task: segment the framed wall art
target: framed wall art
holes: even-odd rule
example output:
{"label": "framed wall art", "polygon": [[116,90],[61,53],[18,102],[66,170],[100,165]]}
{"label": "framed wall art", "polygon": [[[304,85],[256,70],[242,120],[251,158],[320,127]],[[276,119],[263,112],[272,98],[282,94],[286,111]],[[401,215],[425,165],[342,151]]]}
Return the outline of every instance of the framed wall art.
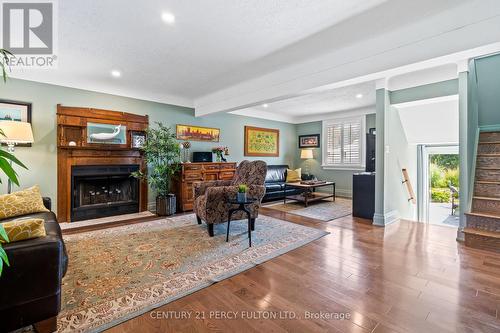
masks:
{"label": "framed wall art", "polygon": [[299,144],[299,148],[319,148],[320,146],[320,134],[313,134],[309,135],[300,135],[298,140]]}
{"label": "framed wall art", "polygon": [[32,103],[14,101],[4,100],[0,100],[0,120],[11,120],[16,121],[27,122],[31,123],[32,109]]}
{"label": "framed wall art", "polygon": [[245,126],[244,141],[244,156],[279,157],[279,129],[273,129]]}
{"label": "framed wall art", "polygon": [[[4,100],[0,99],[0,120],[16,121],[32,123],[32,104],[27,102],[14,101],[10,100]],[[27,147],[31,147],[31,143],[26,144],[20,144],[17,146]]]}
{"label": "framed wall art", "polygon": [[134,148],[143,148],[146,142],[146,134],[143,132],[132,131],[131,134],[131,147]]}
{"label": "framed wall art", "polygon": [[176,136],[178,140],[189,141],[200,141],[215,142],[219,142],[220,138],[220,128],[212,128],[196,126],[176,124]]}

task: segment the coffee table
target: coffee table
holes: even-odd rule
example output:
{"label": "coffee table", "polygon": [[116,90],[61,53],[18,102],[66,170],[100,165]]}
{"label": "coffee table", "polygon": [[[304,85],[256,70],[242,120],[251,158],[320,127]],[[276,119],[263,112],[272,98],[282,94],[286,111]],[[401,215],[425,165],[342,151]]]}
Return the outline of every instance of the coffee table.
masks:
{"label": "coffee table", "polygon": [[226,238],[226,242],[228,242],[229,238],[229,233],[230,227],[231,217],[234,213],[238,211],[242,211],[246,213],[248,218],[248,229],[249,247],[251,247],[252,246],[251,241],[251,231],[254,230],[254,222],[252,221],[250,212],[247,208],[247,205],[254,204],[257,200],[258,199],[249,198],[248,197],[246,201],[239,201],[235,199],[231,199],[227,202],[233,206],[238,205],[238,207],[229,209],[228,213],[227,234]]}
{"label": "coffee table", "polygon": [[[293,183],[285,183],[284,188],[284,204],[286,204],[287,200],[299,201],[304,203],[307,208],[309,202],[312,202],[322,200],[329,198],[333,198],[333,201],[335,201],[336,195],[336,186],[335,182],[327,181],[313,184],[303,184],[299,182]],[[291,187],[296,188],[303,190],[303,193],[295,195],[286,195],[286,190]],[[316,189],[320,187],[325,187],[330,186],[333,188],[331,193],[320,192],[316,192]]]}

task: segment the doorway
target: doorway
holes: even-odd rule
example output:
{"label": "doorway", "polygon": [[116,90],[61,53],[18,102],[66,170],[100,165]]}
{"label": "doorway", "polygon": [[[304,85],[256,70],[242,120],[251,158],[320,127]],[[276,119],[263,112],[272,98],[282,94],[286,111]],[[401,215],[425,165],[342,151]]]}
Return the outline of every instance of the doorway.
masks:
{"label": "doorway", "polygon": [[419,154],[419,163],[422,171],[419,180],[418,189],[420,200],[418,209],[419,221],[439,225],[457,228],[459,225],[459,202],[458,198],[459,190],[459,164],[458,145],[432,146],[420,145],[418,150]]}

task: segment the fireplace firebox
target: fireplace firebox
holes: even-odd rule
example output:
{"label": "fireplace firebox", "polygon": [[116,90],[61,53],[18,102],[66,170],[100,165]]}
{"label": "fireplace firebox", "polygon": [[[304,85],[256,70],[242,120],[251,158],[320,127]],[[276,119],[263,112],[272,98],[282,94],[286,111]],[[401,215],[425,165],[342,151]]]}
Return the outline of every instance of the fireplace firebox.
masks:
{"label": "fireplace firebox", "polygon": [[71,221],[76,221],[139,212],[139,181],[131,176],[131,173],[139,170],[139,165],[128,165],[90,166],[87,165],[83,166],[73,166],[71,172],[71,186],[72,190],[71,205]]}

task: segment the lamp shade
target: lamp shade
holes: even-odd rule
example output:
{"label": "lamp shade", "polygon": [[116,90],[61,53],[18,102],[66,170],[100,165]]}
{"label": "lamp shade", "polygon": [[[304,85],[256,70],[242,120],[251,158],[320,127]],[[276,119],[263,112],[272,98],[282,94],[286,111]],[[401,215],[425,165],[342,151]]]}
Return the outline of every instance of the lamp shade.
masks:
{"label": "lamp shade", "polygon": [[312,159],[313,157],[313,153],[312,149],[302,149],[301,152],[301,159]]}
{"label": "lamp shade", "polygon": [[32,129],[30,123],[24,122],[5,120],[0,120],[0,130],[4,132],[4,136],[0,135],[0,142],[5,143],[24,144],[29,143],[33,143],[34,141]]}

